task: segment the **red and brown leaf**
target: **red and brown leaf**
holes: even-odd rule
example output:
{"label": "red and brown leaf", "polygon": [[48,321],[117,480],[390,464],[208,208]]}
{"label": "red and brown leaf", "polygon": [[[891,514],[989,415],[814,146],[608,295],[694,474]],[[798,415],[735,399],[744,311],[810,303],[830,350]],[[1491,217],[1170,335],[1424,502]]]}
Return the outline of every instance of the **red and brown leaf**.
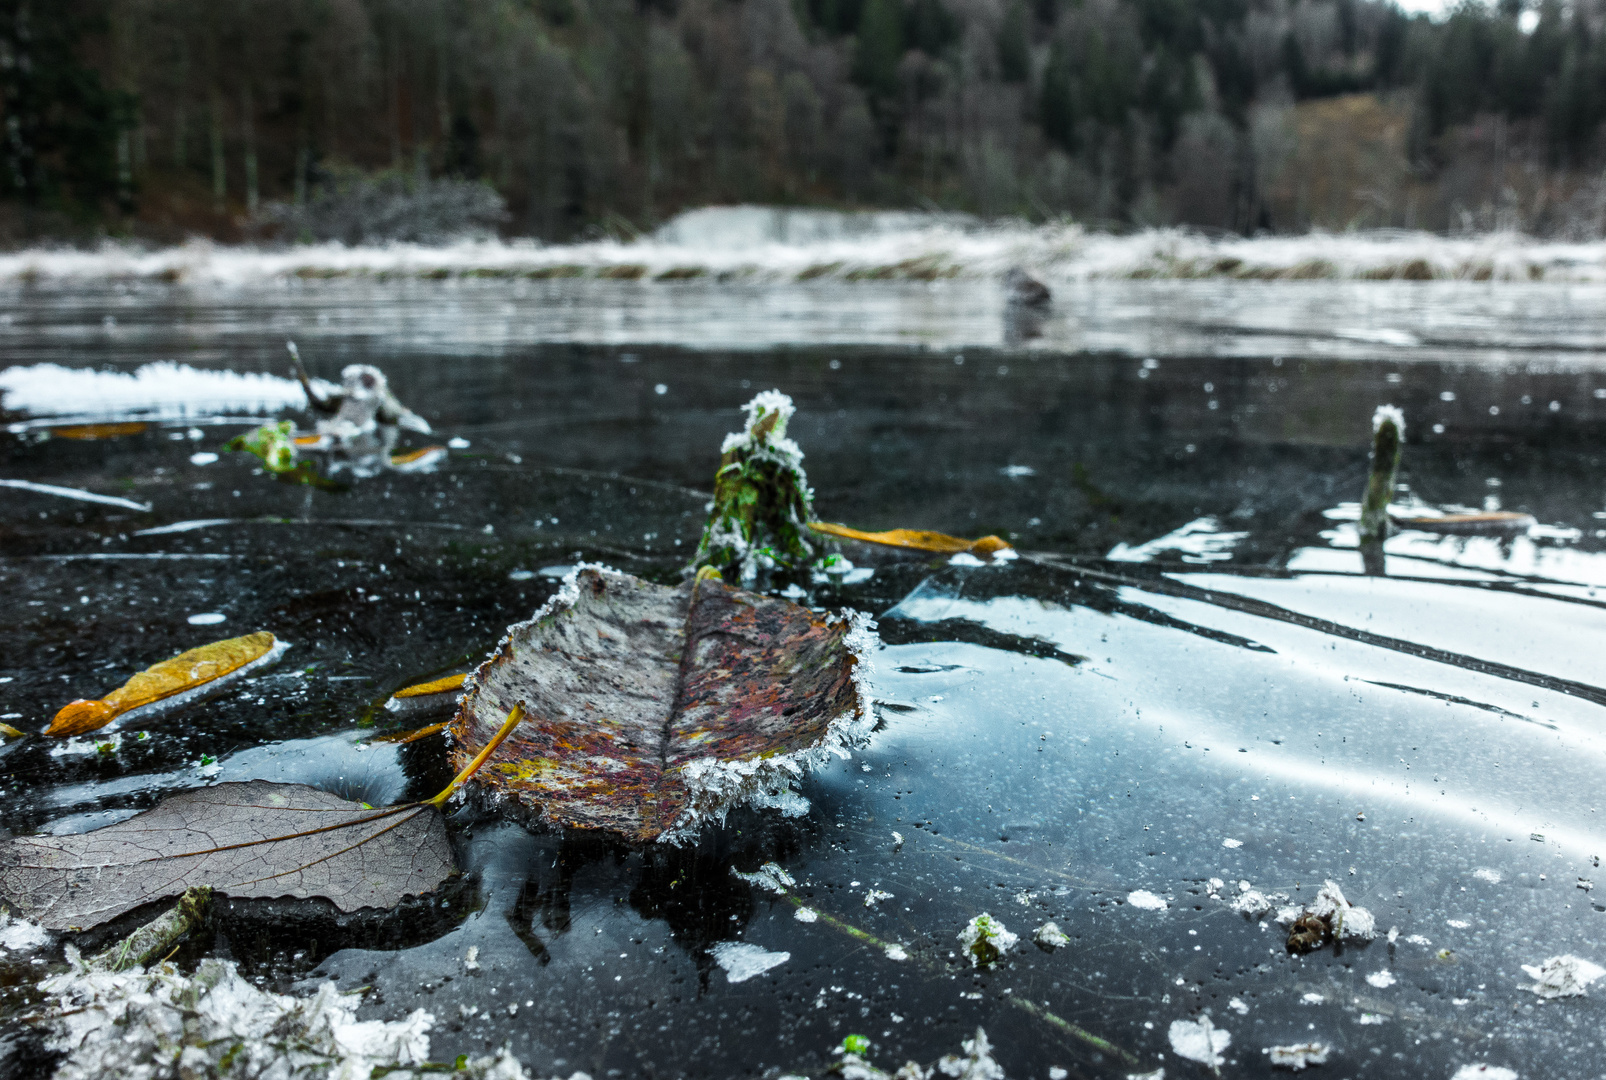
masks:
{"label": "red and brown leaf", "polygon": [[864,683],[872,639],[863,617],[816,614],[799,605],[704,579],[671,589],[603,568],[585,567],[533,619],[512,628],[499,649],[470,679],[453,725],[454,765],[461,766],[483,747],[511,709],[522,702],[528,715],[491,757],[474,782],[517,798],[551,826],[612,831],[635,841],[682,841],[708,819],[757,794],[778,794],[812,765],[851,744],[872,721]]}

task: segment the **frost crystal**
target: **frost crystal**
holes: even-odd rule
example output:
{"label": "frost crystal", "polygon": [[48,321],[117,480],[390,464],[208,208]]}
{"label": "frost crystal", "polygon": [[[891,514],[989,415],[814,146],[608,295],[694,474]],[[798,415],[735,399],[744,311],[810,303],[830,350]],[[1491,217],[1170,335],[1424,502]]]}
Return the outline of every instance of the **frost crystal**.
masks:
{"label": "frost crystal", "polygon": [[963,1055],[947,1055],[940,1059],[936,1071],[955,1080],[1004,1080],[1005,1074],[1003,1070],[990,1055],[990,1045],[984,1030],[978,1027],[974,1038],[962,1042]]}
{"label": "frost crystal", "polygon": [[1314,1042],[1270,1047],[1266,1050],[1272,1065],[1300,1072],[1309,1066],[1326,1064],[1331,1052],[1329,1045]]}
{"label": "frost crystal", "polygon": [[795,879],[783,868],[775,862],[766,862],[754,873],[744,873],[731,868],[734,876],[751,884],[765,888],[779,895],[785,894],[788,887],[795,884]]}
{"label": "frost crystal", "polygon": [[[69,946],[70,970],[40,983],[51,1004],[44,1018],[51,1029],[50,1048],[66,1053],[55,1073],[56,1080],[96,1080],[109,1075],[137,1079],[173,1075],[245,1078],[367,1077],[378,1070],[394,1080],[417,1080],[428,1061],[432,1015],[421,1009],[396,1022],[356,1020],[360,995],[341,993],[333,981],[324,982],[310,999],[264,992],[243,979],[231,961],[204,959],[190,978],[167,963],[115,973],[88,969]],[[506,1052],[465,1062],[461,1075],[483,1080],[529,1080],[520,1062]]]}
{"label": "frost crystal", "polygon": [[36,924],[25,919],[14,918],[6,911],[0,909],[0,949],[17,952],[28,951],[39,948],[49,943],[51,939],[50,933]]}
{"label": "frost crystal", "polygon": [[1606,970],[1590,961],[1569,954],[1551,957],[1539,965],[1522,965],[1522,970],[1535,980],[1534,985],[1524,987],[1544,999],[1552,999],[1570,996],[1585,996],[1587,986],[1606,974]]}
{"label": "frost crystal", "polygon": [[1017,935],[1007,930],[1003,924],[984,912],[973,918],[959,934],[958,938],[969,956],[973,966],[986,966],[995,962],[1014,947],[1019,940]]}
{"label": "frost crystal", "polygon": [[866,893],[864,901],[864,906],[868,908],[876,906],[880,901],[894,898],[892,893],[878,889],[873,888]]}
{"label": "frost crystal", "polygon": [[1220,1066],[1224,1060],[1221,1054],[1231,1043],[1231,1035],[1224,1030],[1215,1028],[1208,1013],[1203,1013],[1195,1020],[1176,1020],[1169,1026],[1168,1035],[1173,1051],[1179,1056],[1215,1068]]}

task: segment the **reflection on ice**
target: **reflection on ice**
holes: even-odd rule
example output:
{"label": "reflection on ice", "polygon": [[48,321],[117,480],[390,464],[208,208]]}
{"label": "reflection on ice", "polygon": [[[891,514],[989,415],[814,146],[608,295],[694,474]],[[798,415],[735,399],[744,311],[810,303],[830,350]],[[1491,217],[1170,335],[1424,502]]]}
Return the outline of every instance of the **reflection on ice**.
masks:
{"label": "reflection on ice", "polygon": [[1231,559],[1233,547],[1249,535],[1248,531],[1222,532],[1219,520],[1211,515],[1196,519],[1165,535],[1135,546],[1119,542],[1106,556],[1113,561],[1138,562],[1149,562],[1160,556],[1175,554],[1187,563],[1207,563]]}

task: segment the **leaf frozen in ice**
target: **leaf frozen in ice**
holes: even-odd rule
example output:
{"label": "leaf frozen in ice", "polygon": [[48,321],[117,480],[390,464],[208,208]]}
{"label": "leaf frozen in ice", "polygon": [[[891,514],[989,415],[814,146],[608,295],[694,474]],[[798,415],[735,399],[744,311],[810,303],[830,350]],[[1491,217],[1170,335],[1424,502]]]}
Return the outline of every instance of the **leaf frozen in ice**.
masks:
{"label": "leaf frozen in ice", "polygon": [[855,741],[872,720],[864,680],[872,638],[862,616],[835,617],[703,577],[672,589],[604,568],[589,566],[576,569],[560,592],[529,621],[514,625],[493,656],[469,678],[452,728],[454,768],[475,755],[513,707],[522,703],[528,715],[475,779],[483,788],[513,796],[551,827],[609,830],[636,841],[682,842],[707,820],[756,795],[783,791],[809,768]]}
{"label": "leaf frozen in ice", "polygon": [[108,921],[146,903],[180,895],[191,887],[207,886],[231,898],[324,897],[342,911],[393,906],[406,896],[431,892],[454,870],[442,816],[433,805],[424,803],[374,810],[305,785],[250,781],[183,792],[130,819],[80,835],[19,837],[0,845],[0,894],[18,913],[52,930],[86,928]]}

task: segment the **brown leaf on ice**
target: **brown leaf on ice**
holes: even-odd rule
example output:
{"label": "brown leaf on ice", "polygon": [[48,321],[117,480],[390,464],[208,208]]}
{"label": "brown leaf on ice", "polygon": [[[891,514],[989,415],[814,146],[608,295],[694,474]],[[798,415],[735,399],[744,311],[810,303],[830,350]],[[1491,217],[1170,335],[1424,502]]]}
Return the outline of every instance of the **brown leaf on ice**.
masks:
{"label": "brown leaf on ice", "polygon": [[778,794],[812,765],[852,740],[871,714],[859,684],[871,639],[856,615],[842,619],[704,578],[671,589],[613,571],[586,566],[532,620],[513,626],[495,654],[471,676],[452,728],[454,768],[471,758],[521,701],[529,715],[490,758],[475,782],[518,799],[553,827],[608,830],[639,842],[685,840],[706,820],[759,793]]}
{"label": "brown leaf on ice", "polygon": [[0,845],[0,895],[18,912],[52,930],[88,928],[143,905],[204,885],[231,897],[325,897],[343,911],[394,906],[405,896],[431,893],[454,869],[441,813],[427,803],[373,810],[308,786],[251,781],[183,792],[126,821],[80,835],[19,837]]}
{"label": "brown leaf on ice", "polygon": [[879,532],[866,532],[838,524],[822,522],[809,522],[810,529],[827,535],[886,546],[944,554],[968,553],[975,555],[992,555],[996,552],[1013,549],[1011,544],[992,534],[976,540],[968,540],[930,531],[902,529]]}
{"label": "brown leaf on ice", "polygon": [[187,695],[186,700],[217,692],[226,685],[225,676],[239,677],[249,670],[274,662],[289,646],[277,640],[271,632],[263,631],[194,648],[153,666],[134,676],[123,686],[99,700],[76,700],[61,708],[43,734],[65,738],[95,731],[122,715],[156,703]]}

